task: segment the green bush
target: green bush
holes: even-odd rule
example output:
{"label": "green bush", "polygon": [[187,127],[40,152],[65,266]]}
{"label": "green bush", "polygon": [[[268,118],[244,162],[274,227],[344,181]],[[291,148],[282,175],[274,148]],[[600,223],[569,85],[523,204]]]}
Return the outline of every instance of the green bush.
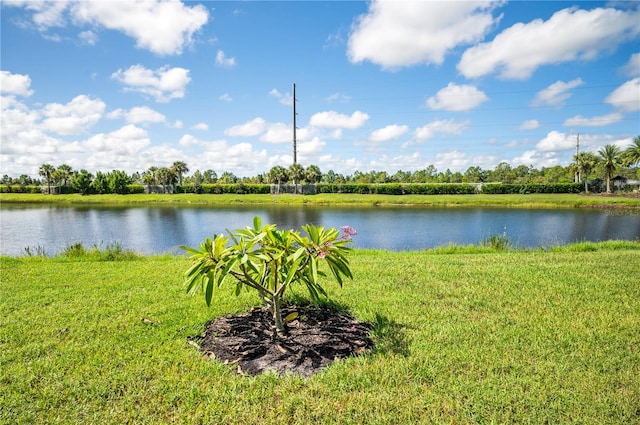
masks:
{"label": "green bush", "polygon": [[10,185],[2,184],[0,187],[0,193],[25,193],[34,194],[41,193],[41,189],[40,186],[32,185]]}
{"label": "green bush", "polygon": [[179,188],[176,192],[185,193],[221,194],[270,194],[270,185],[266,184],[252,184],[236,183],[234,184],[203,184],[199,186],[189,185],[185,185]]}
{"label": "green bush", "polygon": [[130,184],[128,185],[127,186],[127,193],[132,194],[143,194],[145,189],[146,188],[142,185],[136,184]]}
{"label": "green bush", "polygon": [[430,184],[410,183],[406,184],[398,183],[372,184],[341,184],[321,183],[317,185],[317,193],[339,193],[372,194],[398,195],[411,194],[437,195],[446,194],[474,194],[477,186],[469,184],[446,183],[438,184]]}
{"label": "green bush", "polygon": [[583,187],[581,183],[559,183],[537,184],[511,184],[489,183],[482,186],[481,191],[486,194],[515,194],[548,193],[580,193]]}

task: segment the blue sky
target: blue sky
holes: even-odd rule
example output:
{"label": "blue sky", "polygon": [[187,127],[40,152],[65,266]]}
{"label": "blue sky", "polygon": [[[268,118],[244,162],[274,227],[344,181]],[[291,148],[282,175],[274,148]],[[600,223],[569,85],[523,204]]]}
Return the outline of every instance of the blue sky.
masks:
{"label": "blue sky", "polygon": [[37,176],[39,166],[45,163],[95,171],[125,170],[129,173],[184,160],[190,169],[229,171],[239,176],[254,176],[275,166],[292,164],[292,85],[296,83],[298,162],[345,174],[361,171],[417,171],[432,164],[439,170],[463,171],[471,165],[492,170],[500,161],[539,168],[571,163],[579,133],[580,150],[596,151],[607,143],[626,147],[640,132],[640,7],[638,2],[371,1],[225,1],[1,1],[1,91],[2,97],[0,174]]}

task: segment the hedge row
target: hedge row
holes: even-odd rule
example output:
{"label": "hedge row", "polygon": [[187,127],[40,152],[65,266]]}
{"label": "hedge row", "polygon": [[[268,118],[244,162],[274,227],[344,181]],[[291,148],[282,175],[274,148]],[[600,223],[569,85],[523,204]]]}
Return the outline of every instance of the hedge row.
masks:
{"label": "hedge row", "polygon": [[270,184],[248,184],[238,183],[236,184],[209,184],[195,185],[189,184],[180,186],[176,186],[176,193],[216,194],[270,194]]}
{"label": "hedge row", "polygon": [[476,193],[476,186],[468,184],[402,184],[398,183],[376,184],[335,184],[321,183],[317,185],[317,193],[343,193],[366,194],[380,194],[393,195],[416,194],[434,195],[445,194],[471,194]]}
{"label": "hedge row", "polygon": [[[321,183],[317,186],[317,193],[377,194],[394,195],[416,194],[429,195],[456,194],[472,194],[481,192],[487,194],[518,194],[541,193],[580,193],[584,186],[580,183],[530,184],[511,184],[489,183],[478,186],[471,184],[398,184],[394,183],[386,184],[337,184]],[[175,187],[175,193],[220,194],[271,194],[271,184],[239,184],[218,184],[184,185]],[[41,193],[43,189],[39,186],[0,185],[0,193]],[[139,194],[145,192],[145,186],[137,184],[131,184],[127,186],[127,194]],[[64,187],[62,193],[74,193],[70,187]]]}
{"label": "hedge row", "polygon": [[520,194],[543,193],[580,193],[583,189],[583,184],[579,183],[559,183],[537,184],[511,184],[487,183],[482,186],[481,192],[487,194]]}
{"label": "hedge row", "polygon": [[0,193],[41,193],[41,189],[40,186],[28,185],[6,185],[2,184],[4,185],[0,185]]}

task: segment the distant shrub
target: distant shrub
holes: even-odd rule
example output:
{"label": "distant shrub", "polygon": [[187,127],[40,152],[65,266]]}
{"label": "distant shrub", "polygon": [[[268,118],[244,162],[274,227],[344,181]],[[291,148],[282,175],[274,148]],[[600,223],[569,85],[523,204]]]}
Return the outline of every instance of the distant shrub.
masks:
{"label": "distant shrub", "polygon": [[513,184],[489,183],[482,186],[481,192],[487,194],[511,194],[552,193],[580,193],[583,187],[581,183],[558,183],[536,184]]}
{"label": "distant shrub", "polygon": [[317,185],[317,193],[339,193],[372,194],[398,195],[413,194],[433,195],[450,194],[472,194],[476,192],[476,186],[469,184],[448,183],[436,184],[406,183],[395,183],[373,184],[366,183],[360,184],[353,184],[349,183],[341,184],[321,183]]}
{"label": "distant shrub", "polygon": [[141,194],[145,193],[145,186],[138,184],[131,184],[127,185],[127,193],[132,194]]}
{"label": "distant shrub", "polygon": [[40,186],[32,185],[16,185],[12,184],[10,185],[2,184],[0,187],[0,193],[27,193],[34,194],[41,193],[41,189]]}

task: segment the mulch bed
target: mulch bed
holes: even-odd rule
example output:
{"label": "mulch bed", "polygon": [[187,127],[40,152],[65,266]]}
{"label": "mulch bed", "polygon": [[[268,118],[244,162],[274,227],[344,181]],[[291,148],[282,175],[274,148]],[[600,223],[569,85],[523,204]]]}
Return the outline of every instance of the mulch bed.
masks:
{"label": "mulch bed", "polygon": [[373,324],[358,321],[347,314],[326,306],[305,305],[283,307],[283,318],[294,311],[299,314],[295,320],[287,322],[287,334],[278,338],[269,309],[256,307],[247,313],[236,315],[227,315],[207,323],[204,334],[188,341],[203,352],[205,357],[218,359],[226,364],[236,365],[237,373],[255,375],[268,371],[281,375],[289,373],[308,377],[339,359],[368,352],[373,348],[374,344],[369,335]]}

